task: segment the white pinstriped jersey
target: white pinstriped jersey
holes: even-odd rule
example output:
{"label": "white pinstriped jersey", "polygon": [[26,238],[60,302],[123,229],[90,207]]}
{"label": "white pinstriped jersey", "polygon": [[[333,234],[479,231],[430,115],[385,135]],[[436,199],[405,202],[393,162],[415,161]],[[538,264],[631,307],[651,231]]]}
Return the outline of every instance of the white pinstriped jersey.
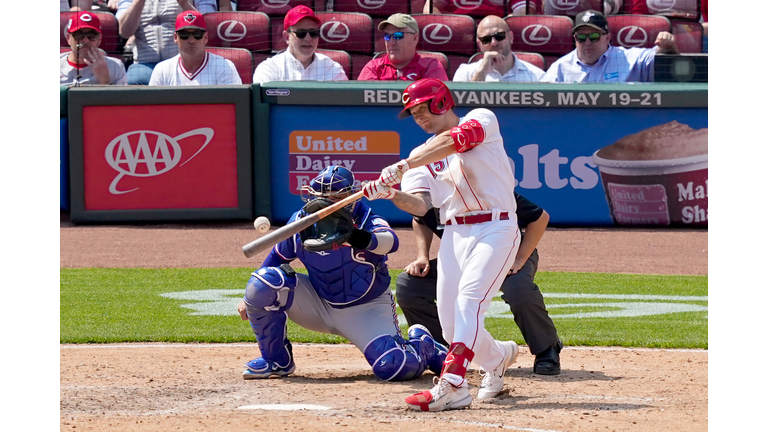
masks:
{"label": "white pinstriped jersey", "polygon": [[259,64],[254,72],[253,83],[257,84],[273,81],[346,81],[348,78],[341,65],[327,56],[316,52],[313,62],[306,69],[287,49],[285,51],[270,58]]}
{"label": "white pinstriped jersey", "polygon": [[212,85],[235,85],[242,84],[241,79],[233,63],[224,57],[206,52],[206,57],[202,64],[196,71],[190,72],[185,69],[181,61],[180,54],[167,60],[160,62],[153,70],[149,83],[150,86],[189,86]]}
{"label": "white pinstriped jersey", "polygon": [[[479,145],[466,152],[454,154],[440,161],[410,170],[406,171],[401,184],[401,190],[408,192],[429,191],[434,207],[440,208],[441,223],[445,224],[448,219],[457,216],[490,212],[496,209],[502,212],[508,212],[512,218],[517,208],[512,187],[514,176],[500,133],[497,118],[489,109],[479,108],[471,111],[464,117],[460,119],[460,124],[472,119],[476,120],[483,126],[485,133],[485,140]],[[434,138],[433,135],[422,147]]]}
{"label": "white pinstriped jersey", "polygon": [[[79,69],[79,79],[78,76],[78,68],[72,63],[68,61],[69,52],[60,54],[60,85],[73,84],[78,83],[88,85],[100,85],[99,81],[94,75],[89,65],[82,65]],[[106,59],[110,74],[110,85],[126,85],[127,83],[125,66],[120,60],[107,56]]]}
{"label": "white pinstriped jersey", "polygon": [[[485,78],[485,82],[538,82],[544,77],[545,73],[543,70],[528,62],[522,60],[515,56],[515,64],[509,71],[502,76],[496,69],[492,70]],[[471,81],[474,75],[481,65],[482,60],[469,64],[461,64],[453,77],[453,81],[460,82]]]}

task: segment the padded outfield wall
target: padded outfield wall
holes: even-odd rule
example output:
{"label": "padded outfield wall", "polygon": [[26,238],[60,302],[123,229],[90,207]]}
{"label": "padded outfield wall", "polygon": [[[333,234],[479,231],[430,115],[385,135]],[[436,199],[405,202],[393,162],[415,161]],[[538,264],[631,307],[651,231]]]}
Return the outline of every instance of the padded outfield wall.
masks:
{"label": "padded outfield wall", "polygon": [[[350,82],[344,83],[278,82],[265,85],[187,88],[107,87],[62,89],[62,127],[62,183],[62,209],[69,209],[74,222],[252,219],[263,214],[280,226],[302,205],[299,188],[323,167],[332,162],[350,167],[360,181],[375,179],[383,167],[404,157],[429,137],[410,118],[398,119],[404,82]],[[449,83],[460,116],[479,106],[492,109],[497,116],[507,152],[515,167],[515,189],[547,210],[554,226],[668,225],[673,226],[707,226],[707,84],[575,85]],[[409,225],[410,217],[385,200],[371,203],[373,209],[396,225]],[[608,146],[605,159],[594,154]]]}

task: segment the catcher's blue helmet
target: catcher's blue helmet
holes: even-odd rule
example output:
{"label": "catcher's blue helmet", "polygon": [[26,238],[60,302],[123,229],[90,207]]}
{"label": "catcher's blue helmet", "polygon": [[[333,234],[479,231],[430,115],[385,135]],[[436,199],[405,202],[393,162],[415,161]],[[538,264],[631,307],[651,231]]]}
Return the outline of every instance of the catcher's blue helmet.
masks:
{"label": "catcher's blue helmet", "polygon": [[353,173],[348,169],[341,166],[331,165],[319,173],[315,178],[310,181],[308,185],[303,187],[304,191],[313,198],[318,197],[323,197],[331,199],[335,201],[344,198],[359,189],[359,185],[356,184]]}

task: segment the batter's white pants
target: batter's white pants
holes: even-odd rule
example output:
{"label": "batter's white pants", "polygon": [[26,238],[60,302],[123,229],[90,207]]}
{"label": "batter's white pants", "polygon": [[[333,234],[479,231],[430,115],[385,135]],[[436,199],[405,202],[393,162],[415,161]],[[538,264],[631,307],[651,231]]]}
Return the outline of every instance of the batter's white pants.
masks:
{"label": "batter's white pants", "polygon": [[504,355],[504,350],[484,327],[484,315],[513,263],[519,247],[520,233],[516,220],[503,220],[470,225],[447,225],[445,229],[438,254],[437,302],[438,316],[443,329],[444,338],[449,343],[463,343],[474,352],[474,358],[472,362],[489,372],[500,364]]}

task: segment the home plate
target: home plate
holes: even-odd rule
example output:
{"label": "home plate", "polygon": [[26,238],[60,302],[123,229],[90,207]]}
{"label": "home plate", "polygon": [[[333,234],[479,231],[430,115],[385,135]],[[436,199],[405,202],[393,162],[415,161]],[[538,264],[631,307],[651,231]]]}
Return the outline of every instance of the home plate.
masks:
{"label": "home plate", "polygon": [[318,405],[306,404],[263,404],[259,405],[251,405],[241,406],[237,409],[250,410],[285,410],[289,411],[294,410],[326,410],[331,409],[330,407]]}

